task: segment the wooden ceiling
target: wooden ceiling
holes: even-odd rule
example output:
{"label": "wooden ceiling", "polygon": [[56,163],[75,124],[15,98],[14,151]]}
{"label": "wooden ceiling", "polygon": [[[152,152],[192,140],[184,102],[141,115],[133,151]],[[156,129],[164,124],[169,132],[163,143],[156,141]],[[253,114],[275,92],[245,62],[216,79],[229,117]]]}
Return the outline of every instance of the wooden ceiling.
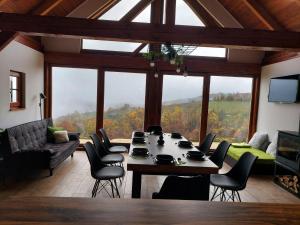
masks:
{"label": "wooden ceiling", "polygon": [[279,30],[287,30],[300,32],[300,0],[218,0],[235,18],[244,28],[256,29]]}
{"label": "wooden ceiling", "polygon": [[0,0],[0,11],[12,13],[31,14],[46,14],[52,16],[65,16],[69,14],[71,12],[77,7],[85,1],[86,0]]}

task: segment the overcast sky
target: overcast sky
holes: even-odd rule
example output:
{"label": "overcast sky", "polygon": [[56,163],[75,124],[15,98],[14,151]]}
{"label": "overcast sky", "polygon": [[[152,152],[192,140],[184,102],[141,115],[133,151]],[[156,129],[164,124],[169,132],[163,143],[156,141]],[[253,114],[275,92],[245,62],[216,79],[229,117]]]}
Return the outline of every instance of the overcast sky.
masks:
{"label": "overcast sky", "polygon": [[[73,112],[76,110],[80,112],[96,111],[97,77],[97,71],[90,69],[53,68],[53,117],[56,118],[62,115]],[[122,105],[125,103],[133,105],[144,105],[145,95],[145,84],[146,78],[145,74],[127,74],[115,72],[107,72],[105,79],[105,109]],[[163,101],[171,101],[202,96],[202,88],[203,81],[201,77],[165,76],[164,78]],[[252,82],[250,78],[235,78],[213,77],[211,81],[211,93],[235,93],[239,92],[243,93],[251,91]],[[187,5],[181,0],[177,0],[176,11],[176,24],[185,25],[203,26],[203,24]],[[136,43],[99,42],[90,40],[83,43],[86,48],[107,50],[126,51],[133,51],[140,44]],[[118,20],[128,12],[139,0],[122,0],[99,19]],[[133,21],[136,22],[150,22],[150,5]],[[197,49],[197,54],[207,51],[207,49]],[[209,53],[214,54],[214,52]]]}

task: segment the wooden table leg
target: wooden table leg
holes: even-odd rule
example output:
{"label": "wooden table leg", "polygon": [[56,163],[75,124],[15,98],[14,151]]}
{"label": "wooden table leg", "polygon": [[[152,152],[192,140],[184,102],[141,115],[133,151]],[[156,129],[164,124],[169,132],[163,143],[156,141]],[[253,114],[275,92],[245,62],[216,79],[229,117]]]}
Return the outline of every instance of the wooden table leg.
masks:
{"label": "wooden table leg", "polygon": [[132,186],[132,198],[140,198],[141,196],[141,178],[142,174],[138,172],[134,172],[133,170]]}

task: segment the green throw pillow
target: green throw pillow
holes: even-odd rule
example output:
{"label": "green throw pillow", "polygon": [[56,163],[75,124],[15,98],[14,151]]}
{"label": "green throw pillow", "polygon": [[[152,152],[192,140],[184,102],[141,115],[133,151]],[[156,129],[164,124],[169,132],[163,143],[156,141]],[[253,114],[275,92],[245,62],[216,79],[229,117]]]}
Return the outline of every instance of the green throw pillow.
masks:
{"label": "green throw pillow", "polygon": [[232,143],[232,146],[238,148],[250,148],[251,146],[247,143]]}
{"label": "green throw pillow", "polygon": [[48,141],[50,142],[54,142],[54,132],[59,131],[61,131],[66,130],[62,127],[58,127],[50,126],[48,128]]}

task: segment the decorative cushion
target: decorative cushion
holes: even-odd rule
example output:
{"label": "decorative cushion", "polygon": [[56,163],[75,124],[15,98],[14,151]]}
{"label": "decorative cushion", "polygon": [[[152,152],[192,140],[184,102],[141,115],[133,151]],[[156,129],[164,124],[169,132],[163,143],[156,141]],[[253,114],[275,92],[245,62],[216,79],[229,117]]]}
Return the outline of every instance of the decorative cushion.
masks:
{"label": "decorative cushion", "polygon": [[243,143],[245,142],[241,143],[232,143],[231,147],[232,146],[238,148],[252,148],[250,147],[252,146],[247,143]]}
{"label": "decorative cushion", "polygon": [[266,153],[267,153],[275,157],[276,155],[277,147],[278,135],[278,131],[274,136],[271,143],[268,147],[266,151]]}
{"label": "decorative cushion", "polygon": [[65,130],[61,131],[55,131],[53,135],[54,137],[54,141],[56,144],[60,143],[64,143],[69,142],[68,132]]}
{"label": "decorative cushion", "polygon": [[249,146],[250,145],[254,148],[262,150],[266,150],[267,146],[268,141],[269,143],[268,134],[264,133],[262,133],[256,132],[253,136],[249,142]]}
{"label": "decorative cushion", "polygon": [[48,126],[47,131],[47,138],[48,142],[55,142],[54,137],[54,132],[59,131],[61,131],[66,130],[64,128],[60,127]]}

